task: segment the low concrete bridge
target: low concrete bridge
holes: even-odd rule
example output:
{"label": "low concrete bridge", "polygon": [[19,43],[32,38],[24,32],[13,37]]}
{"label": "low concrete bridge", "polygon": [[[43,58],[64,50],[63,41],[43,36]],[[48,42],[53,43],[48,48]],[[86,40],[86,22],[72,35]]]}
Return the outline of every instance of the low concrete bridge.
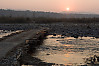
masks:
{"label": "low concrete bridge", "polygon": [[18,34],[8,37],[7,38],[0,41],[0,66],[20,66],[21,64],[20,60],[22,56],[26,53],[32,53],[35,49],[36,46],[40,44],[40,42],[45,36],[47,32],[46,30],[37,30],[33,29],[35,30],[30,30],[24,31]]}

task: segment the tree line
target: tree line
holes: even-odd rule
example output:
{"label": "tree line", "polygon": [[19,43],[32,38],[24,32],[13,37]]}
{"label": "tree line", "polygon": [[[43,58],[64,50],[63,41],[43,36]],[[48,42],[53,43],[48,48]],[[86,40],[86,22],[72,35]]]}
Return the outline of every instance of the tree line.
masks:
{"label": "tree line", "polygon": [[41,17],[34,18],[22,17],[14,17],[8,16],[10,17],[0,17],[0,23],[33,23],[31,22],[40,23],[51,23],[60,22],[73,23],[99,23],[99,18],[94,18],[96,17],[92,18],[55,18]]}

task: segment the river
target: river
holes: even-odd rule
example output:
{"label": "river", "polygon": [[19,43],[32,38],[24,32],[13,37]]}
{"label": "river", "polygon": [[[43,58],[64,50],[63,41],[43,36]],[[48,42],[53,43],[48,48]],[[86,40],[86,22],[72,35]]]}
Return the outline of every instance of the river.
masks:
{"label": "river", "polygon": [[85,61],[86,59],[87,58],[88,58],[95,55],[99,55],[99,39],[97,39],[93,37],[84,37],[80,38],[82,37],[76,38],[63,36],[62,38],[61,35],[55,35],[57,36],[49,35],[48,35],[46,39],[44,41],[42,45],[38,48],[37,49],[37,53],[33,54],[33,57],[36,57],[40,59],[44,62],[50,63],[61,64],[74,66],[81,65],[86,65]]}

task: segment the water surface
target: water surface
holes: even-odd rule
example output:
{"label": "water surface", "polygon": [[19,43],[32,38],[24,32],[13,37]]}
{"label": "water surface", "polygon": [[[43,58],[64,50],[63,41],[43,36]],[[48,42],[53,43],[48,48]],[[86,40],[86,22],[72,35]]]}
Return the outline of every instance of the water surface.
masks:
{"label": "water surface", "polygon": [[4,38],[2,37],[7,36],[13,33],[19,32],[24,30],[11,31],[12,30],[0,30],[0,38]]}
{"label": "water surface", "polygon": [[35,54],[33,56],[38,58],[44,61],[44,62],[51,63],[62,64],[67,65],[71,65],[75,66],[80,65],[85,65],[86,63],[85,64],[85,59],[94,55],[98,55],[99,53],[99,39],[98,39],[91,37],[81,37],[83,38],[79,37],[78,39],[71,37],[62,37],[59,35],[56,36],[50,35],[46,37],[48,38],[44,40],[43,45],[42,45],[36,50],[39,51]]}

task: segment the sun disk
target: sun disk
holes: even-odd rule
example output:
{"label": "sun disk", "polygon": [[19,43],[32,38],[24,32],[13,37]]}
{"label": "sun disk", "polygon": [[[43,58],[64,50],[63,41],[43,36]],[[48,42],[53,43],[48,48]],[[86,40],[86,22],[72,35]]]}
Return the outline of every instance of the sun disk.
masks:
{"label": "sun disk", "polygon": [[67,11],[71,10],[69,9],[71,8],[67,8]]}

